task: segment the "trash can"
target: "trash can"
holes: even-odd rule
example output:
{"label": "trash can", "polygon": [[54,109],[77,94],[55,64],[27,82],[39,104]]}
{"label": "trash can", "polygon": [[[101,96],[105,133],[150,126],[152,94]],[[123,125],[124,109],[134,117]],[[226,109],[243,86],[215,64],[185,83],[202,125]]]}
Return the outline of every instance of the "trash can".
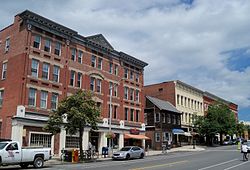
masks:
{"label": "trash can", "polygon": [[108,147],[102,147],[102,154],[106,159],[106,157],[108,154]]}
{"label": "trash can", "polygon": [[64,150],[65,154],[64,159],[65,162],[72,162],[72,150]]}
{"label": "trash can", "polygon": [[74,149],[72,153],[72,162],[75,163],[79,161],[79,153],[77,149]]}

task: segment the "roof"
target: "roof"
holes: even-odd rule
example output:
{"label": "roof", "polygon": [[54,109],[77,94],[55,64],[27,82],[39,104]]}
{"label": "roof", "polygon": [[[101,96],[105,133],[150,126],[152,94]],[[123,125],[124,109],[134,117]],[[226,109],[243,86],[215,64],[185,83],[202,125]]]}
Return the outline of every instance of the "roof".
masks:
{"label": "roof", "polygon": [[147,99],[149,100],[161,110],[164,110],[173,112],[178,113],[182,113],[176,109],[175,106],[173,106],[170,102],[158,99],[159,98],[155,98],[150,96],[146,96]]}
{"label": "roof", "polygon": [[86,37],[87,40],[92,41],[107,48],[108,49],[112,49],[113,50],[114,49],[111,45],[102,34],[96,34],[98,35],[94,35]]}

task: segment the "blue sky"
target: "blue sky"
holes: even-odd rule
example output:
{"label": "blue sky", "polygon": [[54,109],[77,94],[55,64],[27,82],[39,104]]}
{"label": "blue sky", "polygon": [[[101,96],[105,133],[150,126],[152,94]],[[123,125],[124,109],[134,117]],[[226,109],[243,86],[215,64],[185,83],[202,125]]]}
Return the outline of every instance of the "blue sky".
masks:
{"label": "blue sky", "polygon": [[0,10],[1,21],[0,24],[1,29],[13,22],[14,16],[18,13],[28,9],[50,19],[75,30],[84,36],[102,33],[112,45],[116,49],[132,55],[150,64],[145,69],[145,84],[149,84],[178,79],[202,90],[207,91],[227,100],[235,103],[239,105],[239,120],[250,120],[250,21],[250,1],[242,0],[147,0],[57,0],[50,1],[42,0],[27,0],[23,1],[15,0],[11,0],[1,3]]}

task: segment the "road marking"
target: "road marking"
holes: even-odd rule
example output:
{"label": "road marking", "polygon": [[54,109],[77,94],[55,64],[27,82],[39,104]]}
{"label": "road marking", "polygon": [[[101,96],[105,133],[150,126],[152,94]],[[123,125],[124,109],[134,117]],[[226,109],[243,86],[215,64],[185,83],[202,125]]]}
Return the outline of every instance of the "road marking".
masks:
{"label": "road marking", "polygon": [[237,165],[224,169],[224,170],[228,170],[242,165],[250,162],[247,161],[242,163],[241,163]]}
{"label": "road marking", "polygon": [[239,159],[235,159],[231,160],[217,164],[210,166],[199,169],[197,170],[203,170],[212,168],[218,166],[231,162],[238,160]]}
{"label": "road marking", "polygon": [[154,168],[165,166],[171,166],[171,165],[183,163],[188,162],[187,160],[183,160],[185,161],[171,162],[173,163],[161,164],[152,166],[148,166],[139,168],[128,169],[131,170],[140,170]]}

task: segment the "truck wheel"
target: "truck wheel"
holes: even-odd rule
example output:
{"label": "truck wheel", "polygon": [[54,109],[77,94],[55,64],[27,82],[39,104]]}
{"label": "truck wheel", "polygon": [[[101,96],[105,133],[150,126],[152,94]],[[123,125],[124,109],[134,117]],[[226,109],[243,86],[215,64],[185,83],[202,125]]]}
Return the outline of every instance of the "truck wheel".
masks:
{"label": "truck wheel", "polygon": [[44,164],[44,162],[43,158],[39,157],[35,158],[35,159],[33,163],[33,166],[36,168],[42,168]]}
{"label": "truck wheel", "polygon": [[24,169],[28,167],[30,165],[27,163],[22,163],[20,164],[21,168],[23,168]]}

